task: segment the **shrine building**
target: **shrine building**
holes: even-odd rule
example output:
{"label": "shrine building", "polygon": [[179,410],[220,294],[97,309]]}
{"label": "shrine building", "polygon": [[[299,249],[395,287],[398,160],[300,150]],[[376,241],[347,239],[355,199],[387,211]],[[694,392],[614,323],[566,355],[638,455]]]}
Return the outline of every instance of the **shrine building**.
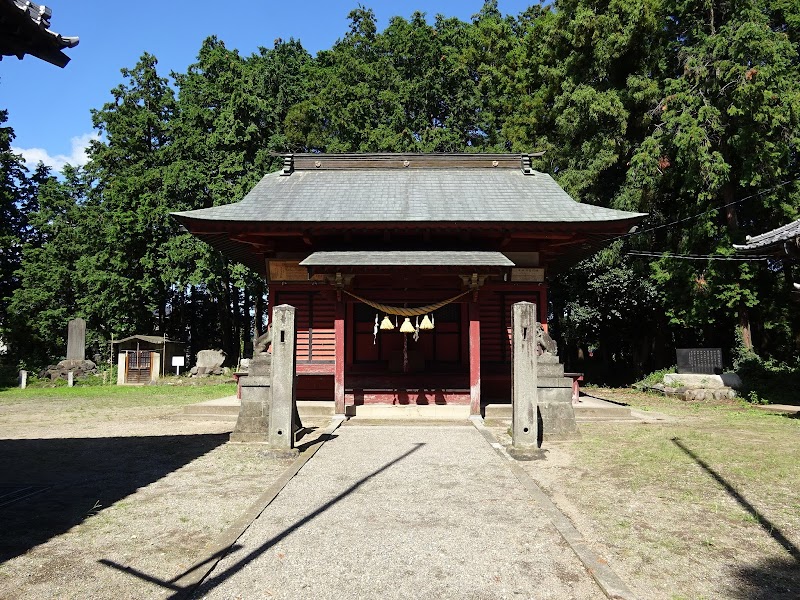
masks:
{"label": "shrine building", "polygon": [[482,402],[511,400],[510,333],[511,305],[522,300],[536,303],[539,319],[547,326],[547,280],[631,229],[644,215],[575,202],[550,176],[532,169],[530,154],[297,154],[285,156],[282,170],[267,175],[238,203],[173,214],[188,230],[232,260],[244,264],[267,279],[270,306],[290,304],[297,309],[297,400],[334,400],[336,414],[346,414],[348,404],[468,404],[471,414],[480,414]]}

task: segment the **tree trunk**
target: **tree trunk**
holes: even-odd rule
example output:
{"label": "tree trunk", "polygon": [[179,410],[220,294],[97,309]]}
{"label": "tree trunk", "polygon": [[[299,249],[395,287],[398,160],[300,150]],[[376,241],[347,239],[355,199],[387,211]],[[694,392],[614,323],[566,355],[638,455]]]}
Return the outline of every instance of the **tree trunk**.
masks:
{"label": "tree trunk", "polygon": [[193,359],[196,355],[198,350],[196,346],[196,307],[195,286],[191,284],[188,289],[187,300],[185,304],[185,309],[187,313],[188,329],[189,334],[188,345],[189,361],[191,366]]}
{"label": "tree trunk", "polygon": [[785,281],[784,285],[785,287],[785,291],[787,294],[791,293],[795,291],[794,284],[794,279],[792,265],[790,261],[786,260],[781,262]]}
{"label": "tree trunk", "polygon": [[749,350],[753,349],[752,335],[748,309],[743,300],[740,298],[738,315],[739,319],[739,329],[744,347]]}
{"label": "tree trunk", "polygon": [[255,303],[254,328],[254,336],[257,337],[263,333],[264,327],[264,314],[265,310],[264,293],[264,284],[262,280],[258,282],[255,292]]}
{"label": "tree trunk", "polygon": [[233,344],[234,327],[232,317],[232,304],[230,274],[227,263],[225,261],[222,271],[222,297],[219,305],[220,317],[222,328],[221,334],[223,350],[227,356],[226,363],[233,359]]}
{"label": "tree trunk", "polygon": [[247,287],[244,287],[242,291],[243,296],[242,325],[241,329],[242,339],[242,356],[244,357],[252,355],[252,341],[250,321],[251,301],[251,297]]}
{"label": "tree trunk", "polygon": [[[732,204],[735,199],[735,191],[732,183],[727,183],[722,187],[723,198],[726,208],[726,219],[729,232],[734,236],[738,229],[738,217],[736,205]],[[746,305],[743,298],[740,298],[738,305],[738,326],[740,337],[745,348],[749,350],[753,349],[752,337],[748,307]],[[740,281],[738,285],[743,286],[744,282]]]}

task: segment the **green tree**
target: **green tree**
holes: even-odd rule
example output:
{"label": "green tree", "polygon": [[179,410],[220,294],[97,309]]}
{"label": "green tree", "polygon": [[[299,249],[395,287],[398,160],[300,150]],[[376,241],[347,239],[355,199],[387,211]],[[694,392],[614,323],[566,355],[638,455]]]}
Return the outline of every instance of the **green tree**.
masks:
{"label": "green tree", "polygon": [[8,119],[8,112],[1,109],[0,114],[0,340],[5,339],[8,325],[7,312],[8,299],[19,284],[15,271],[19,268],[25,232],[25,205],[29,198],[29,183],[26,170],[21,156],[12,152],[11,145],[15,134],[11,127],[2,126]]}
{"label": "green tree", "polygon": [[[173,209],[180,210],[226,204],[241,199],[264,174],[278,167],[281,160],[272,152],[286,149],[287,143],[282,127],[290,107],[301,101],[305,93],[301,72],[311,58],[298,42],[277,40],[271,49],[261,48],[257,54],[245,59],[212,36],[203,42],[196,62],[183,74],[174,74],[179,91],[176,116],[170,125],[175,141],[170,151],[171,167],[167,177],[174,197]],[[184,327],[193,341],[204,345],[220,345],[231,358],[248,349],[252,334],[260,331],[263,323],[264,285],[262,279],[239,265],[230,265],[220,253],[185,234],[173,237],[168,246],[172,279],[182,289],[188,289],[192,304],[180,312]],[[201,316],[214,306],[216,315],[210,319]],[[208,321],[219,325],[209,329]],[[255,310],[251,325],[251,307]]]}
{"label": "green tree", "polygon": [[[800,186],[797,182],[800,105],[800,72],[798,68],[798,48],[788,33],[796,30],[796,7],[793,26],[779,8],[781,3],[750,1],[709,6],[705,9],[691,2],[676,4],[670,20],[670,52],[665,54],[666,67],[660,94],[650,108],[654,127],[632,158],[628,178],[629,196],[642,199],[658,224],[680,221],[679,225],[661,228],[648,237],[653,247],[678,253],[732,254],[731,243],[743,241],[744,235],[766,231],[800,216]],[[751,313],[756,308],[757,320],[770,321],[775,295],[755,284],[755,266],[717,261],[701,264],[662,259],[652,264],[652,276],[661,289],[661,300],[674,326],[702,331],[705,343],[733,345],[735,324],[744,345],[751,347]]]}
{"label": "green tree", "polygon": [[32,178],[35,182],[35,208],[27,214],[28,234],[22,248],[20,265],[14,276],[22,283],[13,293],[8,306],[9,322],[7,330],[13,353],[29,367],[43,366],[64,356],[66,348],[66,332],[68,320],[78,316],[89,318],[89,335],[87,341],[91,344],[99,342],[94,334],[102,324],[85,311],[85,282],[90,276],[91,265],[82,264],[84,257],[92,255],[95,249],[91,246],[96,239],[96,229],[92,227],[83,203],[86,188],[80,171],[67,166],[60,181],[48,168],[40,164]]}
{"label": "green tree", "polygon": [[98,226],[98,242],[94,255],[85,259],[93,265],[87,274],[87,310],[104,324],[104,331],[120,334],[167,332],[171,281],[165,275],[165,246],[177,232],[177,225],[168,215],[173,208],[167,174],[170,164],[168,151],[171,143],[170,124],[175,108],[174,93],[167,80],[157,73],[155,56],[145,53],[133,68],[121,70],[125,82],[112,90],[113,100],[92,113],[94,125],[103,136],[102,140],[92,142],[89,152],[90,159],[86,170],[92,181],[88,202]]}

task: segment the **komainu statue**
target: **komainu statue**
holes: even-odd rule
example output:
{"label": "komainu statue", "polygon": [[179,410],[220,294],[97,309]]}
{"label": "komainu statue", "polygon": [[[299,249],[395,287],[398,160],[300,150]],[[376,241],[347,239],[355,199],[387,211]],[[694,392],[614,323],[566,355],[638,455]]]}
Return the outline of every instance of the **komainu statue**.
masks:
{"label": "komainu statue", "polygon": [[253,339],[253,357],[251,361],[249,375],[266,376],[271,376],[271,367],[272,357],[269,351],[272,344],[272,327],[269,325],[266,332],[260,336]]}
{"label": "komainu statue", "polygon": [[541,323],[537,323],[536,344],[537,342],[537,356],[541,356],[545,354],[557,355],[557,344],[549,335]]}

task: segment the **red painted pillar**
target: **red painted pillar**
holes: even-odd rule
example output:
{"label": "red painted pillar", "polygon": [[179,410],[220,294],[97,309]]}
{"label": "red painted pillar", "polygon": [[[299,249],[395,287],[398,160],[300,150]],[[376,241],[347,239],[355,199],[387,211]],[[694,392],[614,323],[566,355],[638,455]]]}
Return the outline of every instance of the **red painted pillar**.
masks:
{"label": "red painted pillar", "polygon": [[481,384],[480,369],[480,317],[479,306],[477,302],[473,301],[468,304],[469,324],[469,354],[470,376],[470,411],[471,415],[480,415],[480,388]]}
{"label": "red painted pillar", "polygon": [[334,324],[335,347],[334,390],[335,414],[340,415],[345,415],[345,363],[346,359],[345,354],[345,329],[344,324],[345,318],[346,306],[344,302],[340,301],[336,303],[336,312]]}
{"label": "red painted pillar", "polygon": [[539,301],[538,305],[537,310],[539,316],[539,320],[542,324],[545,332],[548,332],[548,324],[547,317],[548,313],[547,306],[547,287],[543,285],[539,297]]}

